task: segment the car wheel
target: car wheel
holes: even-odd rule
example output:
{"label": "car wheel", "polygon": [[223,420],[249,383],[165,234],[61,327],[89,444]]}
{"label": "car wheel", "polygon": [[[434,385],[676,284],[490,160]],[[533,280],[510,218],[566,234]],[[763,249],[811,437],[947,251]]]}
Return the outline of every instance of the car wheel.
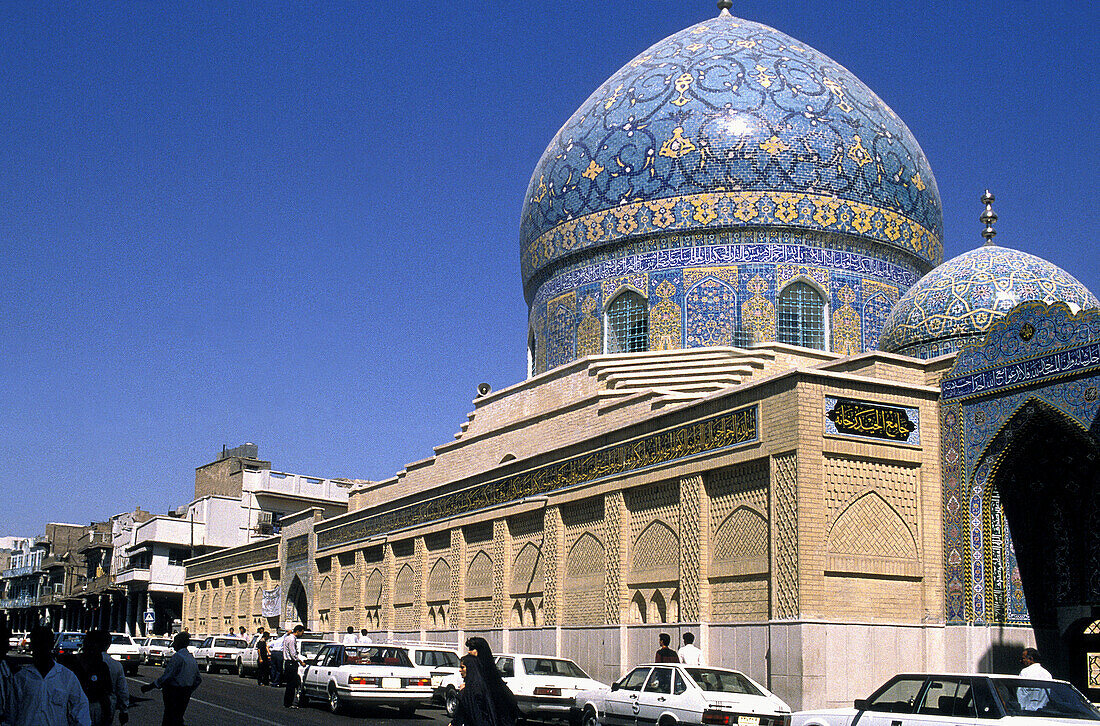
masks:
{"label": "car wheel", "polygon": [[295,706],[304,707],[308,705],[309,699],[304,689],[304,685],[299,685],[295,692],[293,702]]}
{"label": "car wheel", "polygon": [[242,659],[238,658],[237,661],[237,673],[238,677],[244,678],[246,674],[243,664]]}
{"label": "car wheel", "polygon": [[457,691],[453,686],[448,688],[444,696],[444,708],[447,715],[452,718],[456,715],[458,707],[458,698]]}
{"label": "car wheel", "polygon": [[335,714],[340,713],[342,709],[342,705],[334,685],[330,683],[328,687],[327,696],[327,704],[331,713]]}
{"label": "car wheel", "polygon": [[590,707],[585,709],[582,718],[582,726],[600,726],[600,724],[596,711]]}
{"label": "car wheel", "polygon": [[213,663],[209,658],[205,662],[205,669],[208,674],[212,674],[215,673],[216,669]]}

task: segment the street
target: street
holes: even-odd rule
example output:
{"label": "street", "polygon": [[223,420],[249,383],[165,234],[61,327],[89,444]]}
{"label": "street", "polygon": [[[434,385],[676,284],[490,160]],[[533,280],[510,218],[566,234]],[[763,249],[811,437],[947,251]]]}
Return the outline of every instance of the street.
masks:
{"label": "street", "polygon": [[[254,678],[242,679],[235,675],[202,673],[202,684],[192,698],[184,719],[189,726],[236,726],[308,724],[335,726],[346,724],[378,724],[382,726],[443,726],[450,721],[441,708],[433,706],[424,709],[411,718],[399,719],[396,710],[381,707],[354,709],[339,715],[329,713],[324,704],[316,703],[297,709],[284,709],[282,705],[283,688],[258,686]],[[161,723],[163,709],[160,691],[155,690],[142,695],[140,686],[151,681],[162,672],[161,668],[147,666],[140,669],[139,675],[128,679],[131,696],[130,723],[136,726],[155,726]]]}

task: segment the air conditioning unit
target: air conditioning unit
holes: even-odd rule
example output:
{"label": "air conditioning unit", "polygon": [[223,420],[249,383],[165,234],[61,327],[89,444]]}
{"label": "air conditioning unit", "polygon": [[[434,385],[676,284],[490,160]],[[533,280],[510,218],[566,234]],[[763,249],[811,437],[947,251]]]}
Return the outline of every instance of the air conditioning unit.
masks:
{"label": "air conditioning unit", "polygon": [[257,530],[260,535],[270,535],[274,533],[273,526],[273,513],[266,511],[260,511],[258,514]]}

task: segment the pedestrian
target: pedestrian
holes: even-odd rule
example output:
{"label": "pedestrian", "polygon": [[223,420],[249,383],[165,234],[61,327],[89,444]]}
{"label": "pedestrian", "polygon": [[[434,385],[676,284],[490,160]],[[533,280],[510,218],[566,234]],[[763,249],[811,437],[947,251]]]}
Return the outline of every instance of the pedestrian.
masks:
{"label": "pedestrian", "polygon": [[687,632],[682,635],[684,644],[677,652],[680,662],[686,665],[697,666],[702,665],[702,651],[694,645],[695,636],[692,632]]}
{"label": "pedestrian", "polygon": [[[520,715],[515,697],[503,680],[500,671],[496,666],[490,646],[484,638],[476,636],[467,639],[465,643],[470,656],[473,656],[477,663],[473,677],[484,682],[493,719],[487,722],[480,722],[474,712],[467,711],[464,723],[468,726],[504,726],[514,726]],[[470,668],[468,661],[467,666],[469,672]]]}
{"label": "pedestrian", "polygon": [[111,670],[103,658],[108,646],[108,638],[103,631],[91,630],[86,633],[79,651],[71,662],[72,669],[77,676],[83,691],[88,700],[90,719],[93,726],[106,726],[113,721],[112,686]]}
{"label": "pedestrian", "polygon": [[282,645],[287,634],[284,633],[269,643],[271,655],[271,665],[270,684],[277,687],[282,685],[283,673],[283,662]]}
{"label": "pedestrian", "polygon": [[345,634],[342,639],[342,644],[349,645],[357,644],[359,642],[358,637],[353,626],[348,626]]}
{"label": "pedestrian", "polygon": [[357,642],[360,644],[372,644],[372,638],[369,636],[367,628],[362,628]]}
{"label": "pedestrian", "polygon": [[507,726],[516,722],[513,714],[514,699],[501,701],[492,688],[486,675],[480,656],[470,653],[460,659],[459,668],[464,684],[458,695],[457,707],[451,721],[451,726]]}
{"label": "pedestrian", "polygon": [[11,632],[6,626],[0,629],[0,724],[7,726],[12,723],[14,704],[14,690],[13,674],[6,655],[10,649]]}
{"label": "pedestrian", "polygon": [[175,636],[172,646],[175,652],[166,664],[163,674],[153,682],[141,685],[143,694],[154,688],[161,688],[164,707],[162,726],[183,726],[184,714],[194,691],[201,682],[197,664],[188,649],[190,638],[185,630]]}
{"label": "pedestrian", "polygon": [[666,633],[659,633],[659,647],[655,655],[654,662],[661,663],[679,663],[680,660],[676,652],[670,648],[671,637]]}
{"label": "pedestrian", "polygon": [[100,650],[102,659],[107,666],[110,673],[111,685],[111,710],[112,718],[107,720],[108,724],[113,723],[113,714],[117,712],[120,725],[128,724],[129,694],[124,666],[107,652],[110,644],[110,636],[105,630],[92,630],[86,635],[86,639],[94,633],[98,639],[97,646]]}
{"label": "pedestrian", "polygon": [[[1041,657],[1038,650],[1034,648],[1028,647],[1023,649],[1021,656],[1021,661],[1024,666],[1019,676],[1036,680],[1052,680],[1053,676],[1046,668],[1041,665]],[[1017,699],[1022,710],[1029,711],[1037,711],[1047,705],[1049,701],[1049,694],[1047,689],[1034,687],[1018,687],[1017,692]]]}
{"label": "pedestrian", "polygon": [[257,655],[258,659],[257,672],[258,685],[263,686],[270,684],[271,674],[271,653],[269,645],[269,634],[266,632],[262,632],[257,643]]}
{"label": "pedestrian", "polygon": [[238,636],[239,638],[247,640],[247,632],[245,626],[240,626],[239,628],[239,632]]}
{"label": "pedestrian", "polygon": [[299,624],[284,638],[282,646],[283,664],[283,676],[286,683],[283,704],[285,708],[298,708],[295,702],[300,681],[299,667],[302,663],[298,648],[297,639],[304,631],[304,626]]}
{"label": "pedestrian", "polygon": [[14,678],[15,705],[13,723],[17,726],[91,726],[88,700],[75,673],[54,660],[53,651],[54,632],[49,626],[36,626],[30,631],[31,666],[21,668]]}

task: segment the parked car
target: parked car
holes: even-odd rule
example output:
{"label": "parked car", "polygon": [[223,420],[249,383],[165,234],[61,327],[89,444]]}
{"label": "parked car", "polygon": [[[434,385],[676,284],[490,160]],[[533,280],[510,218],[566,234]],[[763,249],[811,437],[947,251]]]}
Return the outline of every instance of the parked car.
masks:
{"label": "parked car", "polygon": [[258,666],[258,649],[259,635],[253,635],[248,641],[248,646],[237,657],[236,661],[237,673],[239,677],[244,677],[255,672]]}
{"label": "parked car", "polygon": [[155,636],[147,638],[145,644],[141,646],[142,662],[147,665],[155,666],[165,664],[174,652],[171,639],[158,637]]}
{"label": "parked car", "polygon": [[325,643],[304,670],[298,702],[303,706],[311,699],[323,700],[334,714],[350,703],[392,706],[397,708],[403,717],[412,716],[418,707],[428,705],[432,691],[430,676],[414,665],[406,647],[391,645],[345,645],[338,643]]}
{"label": "parked car", "polygon": [[576,695],[574,718],[585,726],[597,726],[601,724],[633,725],[637,722],[660,724],[714,724],[720,726],[790,726],[791,710],[788,705],[761,685],[738,671],[721,668],[687,666],[678,664],[647,664],[638,666],[606,689],[584,691]]}
{"label": "parked car", "polygon": [[122,633],[110,633],[110,643],[106,653],[121,662],[127,675],[136,675],[142,660],[142,656],[140,648],[129,635]]}
{"label": "parked car", "polygon": [[223,669],[227,670],[236,666],[237,658],[248,646],[248,641],[237,637],[223,636],[209,636],[194,650],[194,657],[199,667],[205,669],[207,673],[214,673]]}
{"label": "parked car", "polygon": [[79,650],[83,643],[84,637],[84,633],[75,631],[61,631],[56,634],[53,647],[54,654],[57,658],[61,658],[74,655]]}
{"label": "parked car", "polygon": [[1070,683],[1054,680],[1032,680],[1016,676],[977,674],[898,674],[865,699],[857,699],[852,708],[801,711],[793,715],[792,726],[851,726],[858,720],[859,726],[888,726],[901,722],[922,726],[981,726],[995,720],[1003,726],[1034,726],[1040,723],[1068,724],[1100,721],[1100,712]]}
{"label": "parked car", "polygon": [[608,685],[593,679],[572,660],[532,654],[501,654],[496,657],[496,664],[508,686],[516,698],[518,707],[525,718],[538,720],[551,719],[569,719],[576,694],[582,691],[609,690]]}
{"label": "parked car", "polygon": [[[445,678],[458,674],[459,662],[460,655],[457,649],[447,645],[431,644],[416,642],[404,643],[400,642],[395,644],[406,648],[410,658],[415,666],[427,673],[431,679],[434,695]],[[434,700],[442,701],[438,693]]]}

